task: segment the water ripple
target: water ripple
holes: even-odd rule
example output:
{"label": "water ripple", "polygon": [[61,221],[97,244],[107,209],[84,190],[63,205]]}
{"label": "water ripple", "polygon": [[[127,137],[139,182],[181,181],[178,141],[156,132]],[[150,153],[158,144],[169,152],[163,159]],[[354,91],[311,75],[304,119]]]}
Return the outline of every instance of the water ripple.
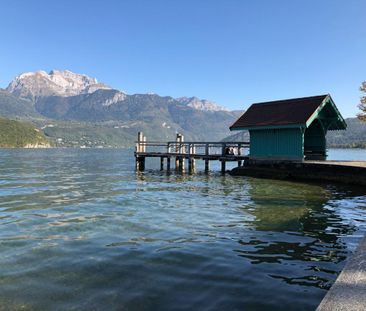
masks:
{"label": "water ripple", "polygon": [[224,176],[218,173],[178,174],[152,170],[142,173],[134,173],[133,153],[129,150],[3,150],[0,155],[0,309],[5,305],[7,310],[52,310],[56,309],[97,310],[172,310],[232,310],[236,309],[281,310],[285,304],[289,310],[313,310],[322,298],[344,265],[345,259],[355,248],[365,229],[366,203],[364,190],[340,186],[296,183]]}

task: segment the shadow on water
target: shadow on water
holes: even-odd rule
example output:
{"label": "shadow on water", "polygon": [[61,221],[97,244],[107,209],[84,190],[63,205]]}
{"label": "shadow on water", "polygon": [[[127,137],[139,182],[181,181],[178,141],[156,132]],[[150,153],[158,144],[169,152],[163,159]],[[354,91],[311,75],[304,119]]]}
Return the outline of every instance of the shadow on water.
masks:
{"label": "shadow on water", "polygon": [[[276,274],[272,273],[268,274],[272,278],[280,280],[288,284],[323,289],[329,289],[344,263],[349,251],[346,241],[342,237],[352,236],[359,228],[350,220],[345,219],[340,211],[341,207],[337,204],[337,200],[344,199],[347,195],[351,197],[364,194],[363,189],[340,186],[298,183],[291,183],[273,180],[249,180],[248,194],[254,204],[251,213],[255,218],[253,224],[256,230],[255,237],[247,237],[238,241],[240,247],[234,251],[254,264],[291,265],[291,270],[281,269]],[[349,208],[358,208],[357,204],[351,204]]]}

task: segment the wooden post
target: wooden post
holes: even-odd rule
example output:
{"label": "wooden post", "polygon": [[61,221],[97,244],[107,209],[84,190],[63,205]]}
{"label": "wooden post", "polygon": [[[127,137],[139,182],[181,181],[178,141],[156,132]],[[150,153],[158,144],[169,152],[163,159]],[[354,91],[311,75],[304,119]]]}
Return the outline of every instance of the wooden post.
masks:
{"label": "wooden post", "polygon": [[146,152],[146,136],[143,136],[143,142],[142,149],[145,154]]}
{"label": "wooden post", "polygon": [[[171,160],[169,155],[167,157],[167,171],[170,171],[170,166]],[[167,153],[169,154],[170,152],[170,143],[167,143]]]}
{"label": "wooden post", "polygon": [[[185,154],[184,139],[184,137],[181,133],[180,135],[180,142],[179,140],[180,144],[180,152],[181,154]],[[185,160],[184,156],[181,156],[179,161],[180,161],[179,165],[179,169],[182,171],[184,171],[185,162],[183,161]]]}
{"label": "wooden post", "polygon": [[[225,173],[226,169],[226,162],[223,158],[221,161],[221,172],[224,173]],[[224,144],[223,142],[222,147],[221,153],[223,157],[226,156],[227,150],[226,151],[227,146],[225,142]]]}
{"label": "wooden post", "polygon": [[139,171],[143,171],[145,168],[145,157],[143,156],[139,156],[141,157],[136,157],[136,169]]}
{"label": "wooden post", "polygon": [[209,170],[209,160],[207,159],[205,159],[205,172],[208,172]]}
{"label": "wooden post", "polygon": [[140,159],[139,154],[141,151],[141,143],[143,134],[142,132],[138,132],[138,134],[136,146],[135,151],[136,149],[135,159],[136,163],[135,164],[136,170],[140,170],[141,168],[141,157]]}
{"label": "wooden post", "polygon": [[145,157],[141,157],[140,160],[140,170],[143,171],[145,170]]}
{"label": "wooden post", "polygon": [[205,162],[205,172],[208,172],[209,170],[209,158],[208,160],[209,153],[209,144],[205,144],[205,157],[206,155]]}
{"label": "wooden post", "polygon": [[179,147],[180,135],[178,132],[176,135],[176,148],[175,149],[176,153],[179,153]]}
{"label": "wooden post", "polygon": [[226,145],[224,142],[222,145],[222,156],[226,155]]}
{"label": "wooden post", "polygon": [[184,142],[184,135],[180,134],[180,141],[179,139],[180,145],[180,153],[183,154],[185,153]]}
{"label": "wooden post", "polygon": [[160,157],[160,170],[163,170],[164,168],[164,158],[162,157]]}
{"label": "wooden post", "polygon": [[141,169],[140,167],[141,171],[143,171],[145,170],[145,157],[141,157],[141,165],[140,163]]}
{"label": "wooden post", "polygon": [[193,160],[192,153],[192,144],[188,144],[187,146],[188,154],[188,171],[191,172],[192,170],[192,158]]}
{"label": "wooden post", "polygon": [[[176,153],[179,153],[180,149],[179,147],[180,135],[181,134],[177,133],[176,138],[176,145],[175,149]],[[179,170],[179,158],[177,155],[175,158],[175,169],[178,170]]]}
{"label": "wooden post", "polygon": [[195,163],[196,161],[194,157],[196,153],[196,147],[193,143],[192,146],[192,156],[191,161],[192,171],[195,171]]}
{"label": "wooden post", "polygon": [[143,132],[138,132],[137,147],[137,152],[142,152],[141,147],[141,143],[143,140]]}
{"label": "wooden post", "polygon": [[170,171],[171,158],[169,157],[167,157],[167,171]]}
{"label": "wooden post", "polygon": [[[242,155],[241,154],[241,145],[239,142],[238,147],[238,156]],[[242,164],[242,162],[240,159],[238,162],[238,163],[239,168]]]}
{"label": "wooden post", "polygon": [[224,173],[225,173],[226,169],[226,161],[225,160],[221,160],[221,172]]}
{"label": "wooden post", "polygon": [[189,153],[188,162],[188,168],[189,172],[195,171],[194,170],[194,160],[195,162],[194,155],[194,144],[188,144],[188,155]]}

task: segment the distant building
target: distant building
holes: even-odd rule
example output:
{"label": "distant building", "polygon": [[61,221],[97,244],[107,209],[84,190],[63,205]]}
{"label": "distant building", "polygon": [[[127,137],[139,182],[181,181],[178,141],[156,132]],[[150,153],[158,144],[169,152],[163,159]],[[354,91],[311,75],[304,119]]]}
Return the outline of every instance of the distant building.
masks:
{"label": "distant building", "polygon": [[273,160],[292,160],[315,159],[326,159],[326,135],[328,130],[342,130],[346,129],[346,123],[334,103],[330,95],[323,95],[267,102],[252,104],[249,108],[230,128],[230,130],[248,130],[250,134],[250,158],[254,159]]}

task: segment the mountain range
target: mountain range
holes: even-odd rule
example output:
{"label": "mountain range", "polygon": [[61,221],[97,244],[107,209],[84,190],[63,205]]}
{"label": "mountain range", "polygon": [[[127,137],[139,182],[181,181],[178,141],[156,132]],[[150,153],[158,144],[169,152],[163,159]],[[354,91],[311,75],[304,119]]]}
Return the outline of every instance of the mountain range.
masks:
{"label": "mountain range", "polygon": [[32,121],[36,125],[44,130],[45,134],[57,145],[64,146],[129,146],[134,142],[137,131],[143,131],[149,139],[159,140],[173,139],[177,132],[183,133],[188,140],[220,140],[229,134],[228,126],[239,116],[240,111],[231,111],[208,100],[202,100],[195,97],[186,97],[176,98],[154,94],[136,94],[130,95],[99,82],[96,79],[83,74],[77,74],[67,70],[62,71],[53,70],[49,73],[42,71],[23,73],[10,82],[7,88],[0,90],[0,116]]}
{"label": "mountain range", "polygon": [[[250,140],[247,132],[232,134],[228,128],[238,117],[243,111],[231,111],[211,101],[194,97],[184,97],[176,98],[154,94],[134,94],[130,95],[100,82],[95,78],[65,70],[53,70],[49,72],[41,71],[24,73],[14,78],[5,89],[0,89],[0,117],[27,121],[32,122],[35,127],[42,129],[53,145],[70,147],[75,146],[94,147],[98,146],[121,147],[133,146],[138,131],[143,131],[149,140],[174,140],[177,132],[184,134],[186,140],[212,141],[227,140]],[[366,143],[366,124],[352,117],[346,120],[348,127],[347,131],[328,132],[327,139],[329,146],[346,147],[364,147]]]}

